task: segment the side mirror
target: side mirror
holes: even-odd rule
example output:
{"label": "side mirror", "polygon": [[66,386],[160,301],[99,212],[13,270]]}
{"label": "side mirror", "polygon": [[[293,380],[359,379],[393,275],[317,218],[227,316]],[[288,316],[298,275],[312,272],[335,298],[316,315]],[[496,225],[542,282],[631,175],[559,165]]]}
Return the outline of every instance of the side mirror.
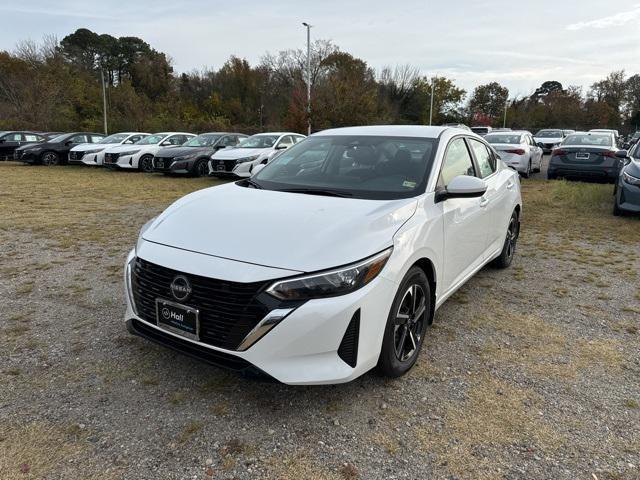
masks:
{"label": "side mirror", "polygon": [[6,139],[4,138],[0,138],[0,143],[5,143],[6,141]]}
{"label": "side mirror", "polygon": [[622,159],[626,159],[628,156],[628,151],[626,150],[618,150],[615,154],[615,156]]}
{"label": "side mirror", "polygon": [[287,146],[289,145],[283,145],[281,144],[275,147],[276,150],[283,150],[289,147]]}
{"label": "side mirror", "polygon": [[541,142],[537,142],[536,145],[541,148],[544,148],[544,144]]}
{"label": "side mirror", "polygon": [[444,189],[436,193],[435,201],[438,202],[453,198],[470,198],[481,197],[487,190],[487,185],[485,181],[476,177],[465,175],[459,175],[451,180],[448,186]]}
{"label": "side mirror", "polygon": [[67,140],[65,143],[66,146],[70,145],[74,143],[72,140]]}
{"label": "side mirror", "polygon": [[162,142],[161,142],[160,146],[170,146],[173,144],[170,141],[166,140]]}
{"label": "side mirror", "polygon": [[261,164],[256,165],[253,167],[251,172],[252,176],[255,175],[261,171],[266,165],[261,163]]}

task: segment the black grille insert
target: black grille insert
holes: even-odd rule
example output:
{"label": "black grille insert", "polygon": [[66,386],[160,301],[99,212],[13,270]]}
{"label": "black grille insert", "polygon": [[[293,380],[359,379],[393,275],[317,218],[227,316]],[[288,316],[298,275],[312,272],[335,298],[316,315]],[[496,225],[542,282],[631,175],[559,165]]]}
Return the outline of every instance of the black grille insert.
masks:
{"label": "black grille insert", "polygon": [[132,288],[135,304],[140,317],[151,323],[156,324],[156,298],[172,300],[170,284],[177,275],[185,275],[191,283],[192,293],[188,299],[179,303],[200,310],[200,341],[213,346],[235,351],[244,338],[271,309],[258,300],[258,295],[272,282],[238,283],[183,273],[137,258],[132,270]]}
{"label": "black grille insert", "polygon": [[357,361],[359,335],[360,319],[360,309],[358,309],[353,316],[348,326],[338,349],[338,354],[341,359],[351,367],[355,368]]}

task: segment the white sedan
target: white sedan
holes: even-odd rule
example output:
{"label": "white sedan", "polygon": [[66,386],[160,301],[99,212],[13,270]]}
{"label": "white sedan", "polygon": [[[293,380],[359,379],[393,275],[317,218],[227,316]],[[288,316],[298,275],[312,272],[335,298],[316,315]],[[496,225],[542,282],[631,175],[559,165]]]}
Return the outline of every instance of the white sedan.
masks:
{"label": "white sedan", "polygon": [[181,145],[196,135],[190,133],[178,132],[163,132],[150,135],[133,144],[127,145],[120,145],[107,149],[105,153],[103,165],[109,168],[126,169],[137,169],[146,172],[153,172],[153,157],[161,148]]}
{"label": "white sedan", "polygon": [[148,133],[134,132],[124,132],[110,135],[95,143],[91,144],[82,144],[72,148],[69,153],[69,164],[81,164],[95,166],[102,166],[103,164],[105,151],[110,148],[121,145],[131,145],[150,135]]}
{"label": "white sedan", "polygon": [[280,132],[278,133],[264,133],[254,135],[243,140],[235,147],[220,150],[212,155],[209,165],[209,174],[215,176],[250,177],[254,166],[261,164],[266,164],[278,153],[298,143],[306,137],[300,134],[288,132]]}
{"label": "white sedan", "polygon": [[521,173],[523,177],[528,178],[531,173],[540,172],[542,167],[543,149],[535,143],[530,132],[526,131],[512,131],[508,132],[490,133],[483,138],[498,152],[502,160],[509,166]]}
{"label": "white sedan", "polygon": [[374,126],[325,130],[288,149],[250,178],[198,191],[181,198],[141,229],[140,235],[125,264],[126,324],[130,332],[210,363],[237,371],[265,374],[287,384],[320,384],[348,382],[376,367],[385,376],[398,377],[414,366],[436,309],[488,262],[504,269],[513,261],[518,236],[522,205],[518,173],[507,167],[480,136],[457,128],[413,126]]}

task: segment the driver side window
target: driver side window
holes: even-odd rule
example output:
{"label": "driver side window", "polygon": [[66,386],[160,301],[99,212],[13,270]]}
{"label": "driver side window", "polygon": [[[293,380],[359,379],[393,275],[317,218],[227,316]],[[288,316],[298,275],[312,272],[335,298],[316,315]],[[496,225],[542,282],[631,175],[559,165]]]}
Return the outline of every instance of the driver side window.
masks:
{"label": "driver side window", "polygon": [[445,187],[449,184],[451,180],[457,176],[462,175],[476,176],[475,170],[473,164],[470,153],[463,138],[459,137],[451,141],[446,151],[438,181],[439,187]]}

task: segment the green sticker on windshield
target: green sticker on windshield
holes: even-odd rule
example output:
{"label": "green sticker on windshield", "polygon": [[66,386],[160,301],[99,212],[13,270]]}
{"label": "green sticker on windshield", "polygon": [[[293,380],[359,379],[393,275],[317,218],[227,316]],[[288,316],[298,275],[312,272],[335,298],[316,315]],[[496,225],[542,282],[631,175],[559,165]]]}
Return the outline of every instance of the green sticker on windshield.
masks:
{"label": "green sticker on windshield", "polygon": [[415,188],[416,184],[416,182],[408,181],[404,181],[402,185],[404,187],[411,188]]}

